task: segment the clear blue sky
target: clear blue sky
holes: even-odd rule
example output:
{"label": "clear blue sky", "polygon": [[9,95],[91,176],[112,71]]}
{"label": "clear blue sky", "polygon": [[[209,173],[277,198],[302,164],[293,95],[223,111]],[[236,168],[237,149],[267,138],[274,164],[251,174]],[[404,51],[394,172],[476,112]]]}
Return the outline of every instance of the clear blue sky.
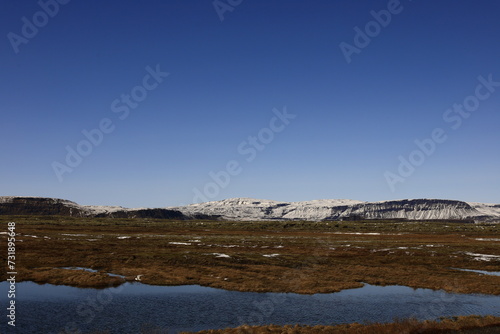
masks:
{"label": "clear blue sky", "polygon": [[[481,101],[475,96],[479,75],[500,83],[500,5],[499,1],[402,0],[399,5],[393,1],[302,1],[232,0],[231,10],[217,12],[212,1],[175,0],[165,1],[73,1],[48,8],[53,17],[43,13],[37,1],[3,1],[0,8],[0,28],[2,32],[0,78],[1,141],[0,194],[66,198],[82,204],[119,205],[130,207],[161,207],[193,203],[196,187],[209,201],[240,196],[290,201],[330,198],[347,198],[368,201],[407,198],[441,198],[500,203],[500,87],[480,87]],[[401,157],[408,159],[418,147],[414,141],[430,138],[435,128],[442,128],[446,141],[435,144],[434,152],[421,158],[417,152],[412,156],[420,165],[390,187],[386,179],[387,171],[397,176]],[[95,137],[96,143],[73,169],[66,163],[67,147],[74,149],[86,138],[81,131],[96,129],[104,119],[109,119],[103,138]],[[364,31],[367,24],[372,36],[367,46],[361,44],[348,63],[339,45],[344,42],[355,47],[356,26]],[[379,12],[389,7],[394,11],[388,24],[373,23],[372,11]],[[232,160],[233,174],[216,186],[209,173],[223,171]],[[446,110],[467,100],[472,111],[467,119],[456,112],[446,114]],[[288,114],[297,115],[286,124],[275,119],[274,108],[282,113],[285,106]],[[131,108],[121,98],[134,92],[140,101]],[[149,71],[169,72],[157,81],[147,76]],[[39,26],[36,34],[28,28],[35,20]],[[255,136],[258,142],[253,146],[247,137]],[[59,178],[53,166],[59,166]]]}

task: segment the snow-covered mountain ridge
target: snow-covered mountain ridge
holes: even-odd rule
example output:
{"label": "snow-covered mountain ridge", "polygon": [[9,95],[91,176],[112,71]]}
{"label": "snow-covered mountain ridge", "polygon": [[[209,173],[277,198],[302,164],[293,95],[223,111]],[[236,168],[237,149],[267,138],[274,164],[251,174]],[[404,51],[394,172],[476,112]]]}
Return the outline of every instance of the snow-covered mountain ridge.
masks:
{"label": "snow-covered mountain ridge", "polygon": [[313,221],[332,220],[383,219],[434,220],[460,220],[491,221],[500,222],[500,204],[469,203],[455,200],[427,199],[398,200],[375,202],[366,202],[342,199],[320,200],[297,202],[284,202],[246,198],[235,198],[220,201],[216,201],[169,208],[190,215],[197,213],[219,217],[225,220],[308,220]]}
{"label": "snow-covered mountain ridge", "polygon": [[500,223],[500,204],[490,204],[439,199],[410,199],[375,202],[366,202],[344,199],[333,199],[296,202],[285,202],[247,198],[236,198],[177,207],[129,209],[117,206],[87,206],[63,199],[31,197],[0,196],[0,215],[57,215],[81,217],[147,218],[172,219],[213,219],[247,221],[282,220],[302,220],[311,221],[334,220],[398,219],[415,220],[461,220]]}

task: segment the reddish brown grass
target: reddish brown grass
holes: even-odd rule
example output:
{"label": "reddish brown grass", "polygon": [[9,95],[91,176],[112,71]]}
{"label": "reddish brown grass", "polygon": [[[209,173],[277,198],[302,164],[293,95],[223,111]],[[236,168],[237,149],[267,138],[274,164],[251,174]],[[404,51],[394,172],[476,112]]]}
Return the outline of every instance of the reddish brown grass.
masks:
{"label": "reddish brown grass", "polygon": [[[122,283],[122,279],[109,277],[106,273],[122,274],[132,279],[141,273],[143,283],[163,285],[195,284],[232,290],[266,292],[324,293],[359,287],[366,283],[377,285],[402,285],[418,288],[442,289],[450,292],[469,293],[500,294],[500,277],[459,271],[450,268],[461,268],[499,271],[500,261],[477,261],[465,252],[500,255],[500,242],[476,240],[500,237],[500,232],[495,226],[463,224],[415,223],[288,223],[179,222],[112,219],[80,219],[60,217],[1,217],[0,230],[7,231],[6,221],[17,221],[16,231],[20,234],[16,243],[18,280],[28,280],[40,283],[64,284],[81,287],[101,287]],[[71,266],[95,268],[99,273],[57,269]],[[5,266],[0,268],[0,280],[7,279]],[[381,235],[351,234],[338,234],[343,232],[356,233],[377,232]],[[228,254],[230,258],[217,258],[214,253]],[[0,252],[0,260],[5,261],[6,252]],[[264,257],[270,254],[281,254],[274,257]],[[0,241],[7,237],[0,234]],[[127,235],[129,239],[117,239]]]}

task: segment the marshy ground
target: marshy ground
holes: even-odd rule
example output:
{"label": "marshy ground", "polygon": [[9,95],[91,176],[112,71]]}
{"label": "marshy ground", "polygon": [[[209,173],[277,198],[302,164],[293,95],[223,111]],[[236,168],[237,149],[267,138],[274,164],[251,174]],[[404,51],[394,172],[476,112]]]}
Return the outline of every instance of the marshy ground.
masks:
{"label": "marshy ground", "polygon": [[[211,287],[242,291],[267,292],[324,293],[360,287],[365,283],[376,285],[403,285],[416,288],[442,289],[450,292],[467,293],[500,294],[500,277],[459,270],[464,269],[500,271],[500,232],[496,224],[470,224],[451,222],[405,222],[383,221],[353,222],[233,222],[211,221],[177,221],[142,219],[80,218],[62,217],[0,216],[0,239],[6,240],[7,222],[16,221],[16,254],[17,280],[85,287],[106,287],[139,277],[142,283],[160,285],[198,284]],[[62,269],[66,267],[92,268],[98,272]],[[0,281],[7,278],[5,266],[0,269]],[[0,258],[5,262],[7,253],[2,251]],[[109,276],[108,273],[122,275],[126,278]]]}

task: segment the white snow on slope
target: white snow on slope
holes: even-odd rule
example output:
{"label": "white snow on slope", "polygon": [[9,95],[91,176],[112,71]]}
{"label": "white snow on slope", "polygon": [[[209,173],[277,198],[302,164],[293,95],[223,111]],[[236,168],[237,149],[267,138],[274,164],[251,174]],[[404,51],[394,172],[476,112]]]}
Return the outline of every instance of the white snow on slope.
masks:
{"label": "white snow on slope", "polygon": [[246,198],[235,198],[219,201],[215,201],[179,207],[173,207],[167,208],[178,210],[187,215],[202,214],[217,216],[227,220],[253,221],[272,220],[300,220],[319,221],[327,219],[336,220],[358,217],[362,219],[399,219],[422,220],[455,219],[468,219],[472,220],[486,217],[500,222],[500,205],[475,203],[468,203],[460,201],[431,199],[400,200],[376,202],[366,202],[351,200],[339,199],[296,202],[280,202],[276,201]]}
{"label": "white snow on slope", "polygon": [[500,216],[500,204],[492,204],[482,203],[472,202],[468,202],[468,204],[478,211],[480,213],[487,216]]}
{"label": "white snow on slope", "polygon": [[[449,200],[427,199],[398,200],[375,202],[367,202],[345,199],[330,199],[294,202],[284,202],[269,200],[246,198],[233,198],[220,201],[215,201],[178,207],[169,207],[165,209],[177,210],[188,216],[201,214],[219,217],[228,220],[251,221],[278,220],[301,220],[314,221],[351,219],[355,218],[364,219],[401,219],[418,220],[459,219],[480,220],[500,223],[500,204],[490,204]],[[129,209],[118,206],[108,206],[82,205],[66,200],[52,198],[0,196],[0,203],[12,203],[14,199],[39,199],[47,201],[51,204],[61,204],[71,209],[77,209],[85,216],[113,213],[119,211],[129,211],[138,209]]]}
{"label": "white snow on slope", "polygon": [[215,201],[190,205],[182,207],[170,207],[166,209],[178,210],[188,215],[193,215],[199,213],[210,215],[218,215],[225,219],[240,220],[261,220],[280,219],[285,220],[289,219],[302,220],[321,220],[326,218],[332,214],[332,208],[344,206],[346,207],[364,202],[353,200],[339,199],[306,201],[298,202],[284,202],[247,198],[235,198],[219,201]]}
{"label": "white snow on slope", "polygon": [[103,206],[89,205],[87,206],[80,206],[87,209],[93,213],[96,214],[110,213],[125,210],[123,211],[131,210],[120,206]]}

